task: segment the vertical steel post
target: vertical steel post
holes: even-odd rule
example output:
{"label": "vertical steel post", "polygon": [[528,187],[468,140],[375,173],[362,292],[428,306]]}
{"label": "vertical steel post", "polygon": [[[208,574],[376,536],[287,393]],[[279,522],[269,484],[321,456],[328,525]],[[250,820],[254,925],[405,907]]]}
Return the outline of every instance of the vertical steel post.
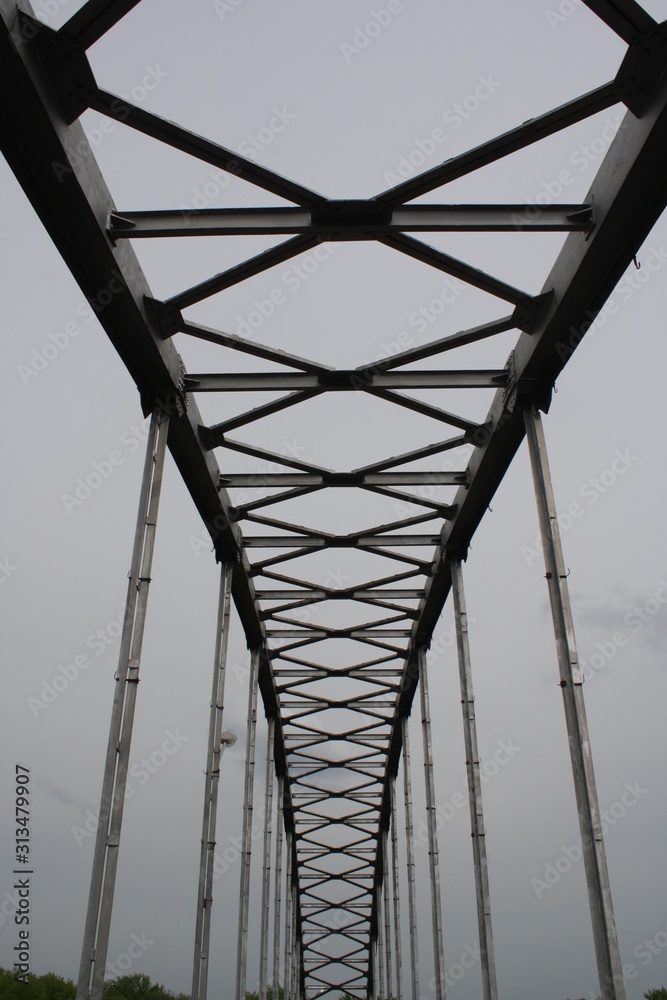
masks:
{"label": "vertical steel post", "polygon": [[274,778],[273,768],[275,737],[275,715],[269,715],[268,720],[264,822],[263,865],[262,900],[261,904],[260,959],[259,1000],[267,1000],[269,937],[270,891],[271,855],[273,790]]}
{"label": "vertical steel post", "polygon": [[134,541],[106,756],[90,887],[77,990],[77,1000],[101,1000],[104,980],[130,750],[156,526],[168,431],[169,416],[156,405],[150,423]]}
{"label": "vertical steel post", "polygon": [[369,960],[369,970],[367,996],[371,1000],[376,1000],[377,990],[377,937],[370,937]]}
{"label": "vertical steel post", "polygon": [[391,795],[391,828],[392,862],[393,906],[394,926],[394,942],[396,974],[396,1000],[402,1000],[402,969],[401,946],[400,917],[400,892],[398,854],[398,842],[396,790],[396,776],[392,776],[390,789]]}
{"label": "vertical steel post", "polygon": [[209,947],[211,918],[213,871],[215,857],[217,806],[221,760],[224,749],[222,742],[222,728],[226,669],[231,603],[231,586],[233,569],[231,563],[224,563],[221,568],[221,577],[210,713],[205,789],[203,811],[193,973],[192,1000],[206,1000],[207,995]]}
{"label": "vertical steel post", "polygon": [[435,791],[433,769],[431,725],[426,663],[426,651],[422,646],[418,651],[419,681],[422,721],[425,779],[426,803],[432,912],[435,974],[435,990],[436,1000],[445,1000],[445,975],[439,866]]}
{"label": "vertical steel post", "polygon": [[281,776],[278,780],[278,794],[275,866],[274,913],[273,973],[273,979],[272,1000],[279,1000],[279,980],[280,958],[281,926],[280,927],[281,905],[282,870],[283,830],[282,818],[284,802],[284,786],[285,778]]}
{"label": "vertical steel post", "polygon": [[295,961],[294,978],[294,985],[293,992],[296,1000],[301,1000],[302,996],[303,975],[302,964],[302,945],[300,923],[298,917],[298,910],[296,882],[294,882],[294,914],[295,936],[294,961]]}
{"label": "vertical steel post", "polygon": [[299,966],[298,957],[299,943],[298,932],[297,895],[296,882],[294,878],[294,858],[292,869],[292,882],[291,886],[292,904],[292,950],[290,958],[291,962],[291,971],[290,975],[291,983],[291,992],[294,999],[298,998],[300,990]]}
{"label": "vertical steel post", "polygon": [[384,934],[385,950],[386,972],[386,981],[387,997],[392,1000],[393,991],[392,980],[391,941],[391,917],[389,893],[390,886],[389,877],[388,838],[388,830],[384,829],[382,833],[383,847],[383,881],[384,903]]}
{"label": "vertical steel post", "polygon": [[602,1000],[626,1000],[611,894],[583,693],[565,568],[542,423],[539,412],[533,408],[524,410],[524,416],[534,484],[557,651],[574,783],[597,964]]}
{"label": "vertical steel post", "polygon": [[461,560],[455,559],[450,561],[455,616],[467,773],[473,854],[475,875],[480,954],[484,1000],[497,1000],[497,988],[490,905],[490,898],[481,784],[468,633],[467,614]]}
{"label": "vertical steel post", "polygon": [[384,985],[384,947],[382,921],[382,887],[381,883],[377,883],[375,890],[377,919],[377,957],[378,979],[378,994],[379,1000],[384,1000],[385,996]]}
{"label": "vertical steel post", "polygon": [[408,880],[408,898],[409,914],[411,961],[412,1000],[420,1000],[418,942],[417,923],[413,820],[408,723],[408,715],[401,715],[403,754],[404,786],[406,833],[407,870]]}
{"label": "vertical steel post", "polygon": [[284,966],[284,1000],[291,1000],[291,993],[292,983],[291,978],[293,945],[292,930],[292,863],[293,859],[292,852],[293,848],[292,843],[294,836],[289,829],[286,833],[286,869],[285,892],[285,943]]}
{"label": "vertical steel post", "polygon": [[260,650],[256,648],[251,651],[251,664],[249,680],[245,776],[240,886],[240,900],[239,915],[236,992],[237,1000],[245,1000],[246,986],[248,924],[253,803],[257,709],[258,677],[259,672]]}

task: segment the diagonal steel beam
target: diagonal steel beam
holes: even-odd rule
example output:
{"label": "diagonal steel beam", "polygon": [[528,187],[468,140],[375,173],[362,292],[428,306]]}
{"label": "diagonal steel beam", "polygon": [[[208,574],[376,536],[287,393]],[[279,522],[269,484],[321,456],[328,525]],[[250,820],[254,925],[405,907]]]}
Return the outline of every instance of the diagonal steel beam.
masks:
{"label": "diagonal steel beam", "polygon": [[316,245],[319,240],[310,236],[297,236],[265,251],[178,294],[168,300],[168,305],[180,309],[193,305],[292,258]]}
{"label": "diagonal steel beam", "polygon": [[379,242],[406,255],[446,273],[480,290],[516,305],[528,302],[532,298],[528,294],[472,266],[407,235],[399,234],[380,238]]}
{"label": "diagonal steel beam", "polygon": [[[239,178],[296,204],[310,207],[327,201],[324,197],[276,174],[254,162],[203,137],[191,132],[144,109],[130,103],[118,96],[100,89],[90,104],[91,108],[150,137],[230,173]],[[115,210],[111,205],[109,211]]]}
{"label": "diagonal steel beam", "polygon": [[386,371],[422,360],[490,337],[508,331],[516,326],[513,314],[502,319],[481,325],[440,339],[431,343],[389,356],[370,365],[360,366],[357,370],[362,373],[369,371],[373,372]]}
{"label": "diagonal steel beam", "polygon": [[89,0],[59,29],[59,33],[87,49],[109,30],[140,2],[140,0]]}
{"label": "diagonal steel beam", "polygon": [[221,332],[190,321],[183,320],[178,327],[180,331],[194,337],[243,353],[307,372],[313,373],[331,371],[330,367],[296,356],[275,348],[270,348],[256,342],[246,340],[238,336]]}
{"label": "diagonal steel beam", "polygon": [[613,81],[555,109],[535,118],[508,132],[429,170],[378,195],[378,199],[391,205],[399,205],[430,192],[467,174],[490,164],[501,158],[535,143],[614,105],[619,98]]}
{"label": "diagonal steel beam", "polygon": [[622,38],[629,43],[633,42],[638,35],[649,32],[657,26],[657,22],[634,0],[584,0],[585,5]]}

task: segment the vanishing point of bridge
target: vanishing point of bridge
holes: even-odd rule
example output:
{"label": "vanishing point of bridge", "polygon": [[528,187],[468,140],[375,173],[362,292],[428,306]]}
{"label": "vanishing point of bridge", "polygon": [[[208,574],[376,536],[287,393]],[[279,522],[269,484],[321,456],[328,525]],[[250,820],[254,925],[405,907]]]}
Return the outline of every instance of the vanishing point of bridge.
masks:
{"label": "vanishing point of bridge", "polygon": [[[445,995],[442,913],[426,653],[448,596],[454,603],[484,999],[497,998],[489,881],[463,571],[472,537],[524,437],[530,455],[554,628],[601,996],[621,1000],[625,995],[570,605],[541,414],[549,410],[554,383],[663,209],[667,193],[664,160],[667,138],[666,30],[632,0],[586,0],[586,5],[628,45],[617,72],[606,84],[366,199],[333,200],[99,87],[85,52],[138,4],[136,0],[89,0],[57,32],[36,19],[27,3],[2,0],[2,151],[136,384],[150,424],[113,706],[79,978],[79,1000],[101,1000],[105,972],[146,609],[165,455],[168,448],[210,536],[221,571],[194,941],[192,1000],[207,996],[217,812],[222,752],[233,737],[224,728],[223,703],[232,600],[245,632],[250,658],[236,996],[246,996],[249,907],[261,907],[260,997],[283,988],[285,998],[420,996],[411,761],[407,722],[413,708],[421,713],[436,999]],[[495,315],[465,329],[352,369],[331,366],[194,321],[192,307],[275,266],[309,253],[324,261],[334,243],[372,241],[493,297]],[[284,205],[131,211],[113,201],[78,119],[88,108],[283,200]],[[583,202],[570,204],[449,204],[446,185],[619,104],[626,115]],[[377,432],[377,456],[361,467],[335,469],[257,444],[266,422],[287,411],[310,421],[312,400],[328,400],[327,414],[343,413],[352,392],[377,405],[417,414],[430,432],[401,455]],[[133,248],[136,240],[200,237],[274,237],[272,246],[163,300],[152,294]],[[434,247],[428,237],[449,232],[520,233],[527,246],[533,233],[567,233],[539,294],[532,295]],[[357,574],[350,585],[314,583],[307,558],[335,548],[353,552]],[[472,344],[483,350],[510,331],[516,343],[503,366],[460,367],[455,352]],[[188,370],[174,343],[202,342],[220,349],[217,368]],[[266,823],[262,847],[250,851],[254,781],[265,781]],[[268,718],[268,758],[255,760],[259,697]],[[204,421],[197,404],[200,392],[221,400],[219,419]],[[262,899],[250,898],[250,858],[262,867]],[[325,531],[319,516],[332,510],[350,527]],[[463,415],[459,400],[483,399],[480,419]],[[345,424],[334,417],[323,424],[323,437],[334,438]],[[408,897],[400,899],[399,872],[407,868]],[[401,953],[402,925],[408,924],[410,954]],[[269,472],[254,472],[246,459],[270,463]],[[454,469],[442,471],[447,452],[457,456]],[[277,824],[271,825],[273,796],[277,798]]]}

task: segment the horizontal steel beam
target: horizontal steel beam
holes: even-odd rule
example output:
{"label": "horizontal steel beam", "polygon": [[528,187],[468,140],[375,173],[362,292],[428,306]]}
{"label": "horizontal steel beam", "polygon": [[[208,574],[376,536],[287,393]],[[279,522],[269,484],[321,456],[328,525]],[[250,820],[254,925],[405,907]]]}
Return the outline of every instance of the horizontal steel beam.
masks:
{"label": "horizontal steel beam", "polygon": [[275,535],[267,536],[244,536],[244,543],[247,548],[291,548],[295,547],[312,548],[364,548],[370,546],[394,545],[401,546],[429,546],[438,545],[440,538],[439,534],[423,535],[375,535],[356,537],[343,536],[333,537],[283,537]]}
{"label": "horizontal steel beam", "polygon": [[257,589],[255,595],[258,600],[288,600],[314,597],[318,599],[334,600],[385,599],[419,599],[423,593],[423,589],[370,589],[366,590],[362,588],[331,591],[316,587],[312,590],[305,589],[283,590],[268,590]]}
{"label": "horizontal steel beam", "polygon": [[335,472],[320,474],[296,473],[238,473],[220,475],[219,482],[220,487],[249,487],[270,489],[278,487],[324,486],[330,488],[346,488],[365,485],[404,485],[458,486],[466,482],[466,472],[446,472],[442,471],[424,472],[382,472],[371,474],[363,474]]}
{"label": "horizontal steel beam", "polygon": [[579,204],[536,206],[527,204],[487,205],[419,205],[392,209],[374,201],[330,202],[311,210],[291,208],[237,209],[216,208],[185,212],[176,210],[154,211],[114,211],[109,214],[108,231],[113,239],[255,235],[313,234],[327,241],[372,240],[392,232],[445,232],[588,231],[593,223],[593,211],[591,205]]}
{"label": "horizontal steel beam", "polygon": [[233,373],[227,374],[189,373],[184,376],[184,387],[187,392],[211,392],[288,391],[318,388],[327,391],[362,391],[367,388],[394,389],[498,388],[507,382],[507,371],[500,369],[386,372],[343,370],[317,374],[296,372],[276,373]]}

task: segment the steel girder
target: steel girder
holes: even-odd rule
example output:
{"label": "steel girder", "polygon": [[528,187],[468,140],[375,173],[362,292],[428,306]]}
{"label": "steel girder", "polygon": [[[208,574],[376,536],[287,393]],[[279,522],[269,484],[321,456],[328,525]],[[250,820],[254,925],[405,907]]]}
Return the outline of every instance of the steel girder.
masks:
{"label": "steel girder", "polygon": [[[134,2],[88,3],[57,33],[31,17],[28,4],[3,0],[0,71],[4,92],[13,94],[0,111],[2,150],[81,289],[92,302],[106,289],[113,293],[98,314],[105,331],[137,384],[146,413],[159,403],[170,413],[169,449],[211,536],[218,559],[233,565],[232,593],[250,646],[260,651],[260,688],[266,710],[275,720],[275,767],[282,778],[285,827],[293,835],[303,987],[365,993],[378,917],[376,903],[384,869],[381,831],[388,830],[392,779],[397,773],[404,719],[414,700],[420,656],[429,643],[451,586],[450,560],[465,558],[470,541],[524,436],[523,406],[532,401],[547,410],[555,380],[667,202],[663,157],[667,142],[667,88],[664,71],[665,25],[659,26],[632,0],[587,0],[589,7],[629,44],[614,81],[366,201],[333,201],[98,88],[84,51],[134,6]],[[191,322],[184,309],[326,241],[376,241],[511,304],[510,314],[357,370],[339,370]],[[89,107],[283,198],[296,207],[179,212],[127,212],[114,204],[77,118]],[[341,473],[226,437],[228,432],[326,394],[354,391],[413,411],[464,434]],[[523,205],[410,205],[416,198],[618,103],[629,109],[583,204],[551,206],[532,219]],[[131,244],[132,238],[284,233],[288,240],[163,302],[155,301]],[[538,296],[529,295],[406,234],[466,231],[571,231]],[[416,506],[420,512],[342,535],[257,512],[339,486]],[[365,566],[362,581],[348,587],[326,586],[290,572],[289,561],[328,548],[350,549],[389,561],[393,569],[375,577]],[[179,333],[284,366],[285,374],[188,373],[171,341]],[[405,366],[513,330],[519,336],[505,369],[406,371]],[[287,394],[206,426],[195,401],[195,392],[247,393],[263,389]],[[426,388],[451,392],[470,386],[494,392],[487,417],[478,423],[407,393]],[[334,626],[301,619],[298,614],[343,602],[374,612],[371,620]],[[214,449],[242,455],[279,464],[290,472],[221,473]],[[399,468],[466,444],[471,452],[467,464],[454,472]],[[319,642],[352,641],[367,652],[333,668],[320,661]],[[458,489],[447,502],[396,489],[425,483]],[[227,491],[252,486],[260,495],[235,506]],[[252,549],[280,551],[252,561]],[[256,524],[269,534],[250,534]],[[344,695],[331,694],[344,681]]]}

